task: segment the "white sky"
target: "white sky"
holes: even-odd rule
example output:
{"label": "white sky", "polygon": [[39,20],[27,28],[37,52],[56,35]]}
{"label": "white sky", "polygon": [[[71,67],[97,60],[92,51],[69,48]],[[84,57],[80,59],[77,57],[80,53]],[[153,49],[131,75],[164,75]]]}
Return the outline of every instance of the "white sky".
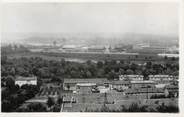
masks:
{"label": "white sky", "polygon": [[170,35],[174,36],[178,35],[178,4],[176,3],[116,3],[112,4],[108,3],[28,3],[10,3],[3,5],[3,32],[7,33],[12,32],[22,32],[27,33],[31,32],[48,33],[59,33],[57,32],[64,33],[124,33],[128,32],[139,33],[158,34],[163,35]]}

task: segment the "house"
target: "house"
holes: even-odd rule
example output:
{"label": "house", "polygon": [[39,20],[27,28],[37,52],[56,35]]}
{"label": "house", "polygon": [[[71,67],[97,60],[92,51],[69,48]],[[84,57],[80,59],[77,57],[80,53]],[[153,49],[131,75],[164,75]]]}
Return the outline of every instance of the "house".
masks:
{"label": "house", "polygon": [[33,76],[34,77],[24,77],[20,76],[16,78],[15,81],[15,85],[19,85],[21,87],[23,85],[27,85],[25,84],[32,85],[37,85],[37,77]]}
{"label": "house", "polygon": [[63,89],[65,90],[69,90],[76,91],[77,89],[77,87],[86,87],[84,86],[90,87],[91,85],[91,88],[95,86],[93,85],[99,86],[97,85],[102,84],[106,85],[110,83],[109,82],[106,78],[85,78],[87,79],[81,78],[72,78],[74,79],[69,78],[65,78],[63,82]]}

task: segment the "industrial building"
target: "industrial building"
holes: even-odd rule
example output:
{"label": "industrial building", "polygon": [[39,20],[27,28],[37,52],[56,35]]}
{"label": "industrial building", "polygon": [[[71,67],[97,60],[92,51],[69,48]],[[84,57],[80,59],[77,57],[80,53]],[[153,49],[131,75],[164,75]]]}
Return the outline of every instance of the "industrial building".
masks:
{"label": "industrial building", "polygon": [[23,85],[27,85],[25,84],[32,85],[37,85],[37,77],[33,76],[34,77],[24,77],[20,76],[16,78],[15,81],[15,85],[17,85],[21,87]]}

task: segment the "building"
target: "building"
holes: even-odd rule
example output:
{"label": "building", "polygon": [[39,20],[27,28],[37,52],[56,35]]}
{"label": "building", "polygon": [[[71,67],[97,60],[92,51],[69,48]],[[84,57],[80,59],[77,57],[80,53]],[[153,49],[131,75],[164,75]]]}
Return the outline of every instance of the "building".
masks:
{"label": "building", "polygon": [[149,75],[148,78],[149,76],[149,80],[156,81],[171,81],[179,78],[177,76],[169,75]]}
{"label": "building", "polygon": [[155,83],[156,84],[154,81],[148,80],[144,80],[142,81],[130,81],[131,83],[131,88],[144,88],[151,87],[155,87]]}
{"label": "building", "polygon": [[37,85],[37,77],[33,76],[35,77],[24,77],[20,76],[16,78],[15,81],[15,85],[19,85],[21,87],[23,85],[27,85],[25,84],[32,85]]}
{"label": "building", "polygon": [[92,88],[95,88],[96,87],[96,83],[77,83],[76,86],[76,91],[81,94],[87,94],[85,93],[89,94],[87,93],[92,93]]}
{"label": "building", "polygon": [[113,81],[111,84],[111,89],[115,89],[119,91],[120,91],[123,90],[121,91],[128,89],[130,86],[130,81]]}
{"label": "building", "polygon": [[104,46],[93,46],[88,48],[88,52],[92,52],[103,53],[107,50],[106,49]]}
{"label": "building", "polygon": [[156,94],[160,95],[158,94],[165,94],[164,89],[150,88],[130,88],[132,89],[127,89],[125,92],[126,95],[134,95],[147,94],[152,94],[150,95],[148,96],[150,97],[152,95]]}
{"label": "building", "polygon": [[[178,76],[168,75],[150,75],[148,76],[149,80],[156,81],[170,81],[178,79]],[[119,80],[125,80],[126,79],[136,81],[143,81],[143,77],[144,79],[143,75],[119,75]]]}
{"label": "building", "polygon": [[158,55],[158,56],[163,57],[170,57],[179,58],[179,54],[173,54],[165,53],[161,53],[159,54]]}
{"label": "building", "polygon": [[109,84],[109,81],[105,78],[88,78],[84,79],[80,78],[72,78],[74,79],[69,78],[65,78],[63,82],[63,89],[66,90],[77,91],[78,86],[79,87],[83,87],[88,86],[86,87],[91,87],[91,88],[95,86],[93,85],[98,86],[99,84],[103,84],[105,85]]}
{"label": "building", "polygon": [[64,95],[62,99],[63,99],[63,103],[75,103],[76,101],[76,100],[73,96],[65,95]]}
{"label": "building", "polygon": [[166,96],[173,97],[178,97],[179,93],[179,87],[174,85],[169,85],[165,86],[165,93],[169,95]]}
{"label": "building", "polygon": [[78,47],[79,46],[73,45],[63,45],[62,50],[64,52],[74,52]]}
{"label": "building", "polygon": [[143,75],[119,75],[119,80],[123,80],[127,79],[132,80],[136,80],[134,81],[141,80],[139,81],[143,80]]}

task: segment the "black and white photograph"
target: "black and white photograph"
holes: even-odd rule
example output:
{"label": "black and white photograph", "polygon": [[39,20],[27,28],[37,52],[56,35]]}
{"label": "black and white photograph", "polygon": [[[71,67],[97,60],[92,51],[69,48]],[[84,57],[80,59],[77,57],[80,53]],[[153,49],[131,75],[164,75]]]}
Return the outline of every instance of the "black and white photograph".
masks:
{"label": "black and white photograph", "polygon": [[102,3],[89,3],[85,2],[77,3],[48,2],[24,3],[19,2],[15,3],[8,2],[2,4],[3,13],[2,18],[1,57],[1,113],[8,113],[14,112],[18,113],[31,112],[31,113],[40,112],[60,113],[61,112],[100,113],[104,112],[109,113],[170,113],[175,114],[180,113],[179,100],[180,95],[179,88],[180,77],[179,72],[180,67],[179,58],[180,48],[179,37],[179,3],[175,2],[138,2]]}

